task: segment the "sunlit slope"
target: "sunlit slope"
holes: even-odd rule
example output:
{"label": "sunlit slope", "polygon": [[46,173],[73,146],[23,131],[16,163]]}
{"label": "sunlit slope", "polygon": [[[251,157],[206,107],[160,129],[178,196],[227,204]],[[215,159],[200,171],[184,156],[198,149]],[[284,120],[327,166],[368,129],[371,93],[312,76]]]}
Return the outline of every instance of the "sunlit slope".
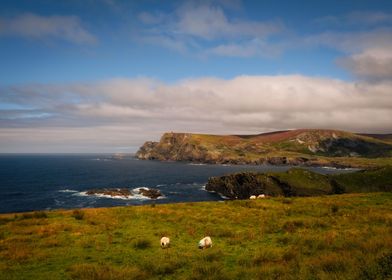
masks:
{"label": "sunlit slope", "polygon": [[373,137],[360,135],[348,132],[335,130],[301,129],[300,130],[282,131],[257,135],[213,135],[182,133],[165,133],[158,142],[146,142],[137,153],[137,157],[141,159],[149,159],[204,162],[209,163],[222,163],[247,164],[251,163],[258,164],[266,163],[277,164],[292,164],[327,165],[335,160],[337,166],[343,158],[362,158],[366,159],[387,158],[392,155],[392,144],[387,141]]}

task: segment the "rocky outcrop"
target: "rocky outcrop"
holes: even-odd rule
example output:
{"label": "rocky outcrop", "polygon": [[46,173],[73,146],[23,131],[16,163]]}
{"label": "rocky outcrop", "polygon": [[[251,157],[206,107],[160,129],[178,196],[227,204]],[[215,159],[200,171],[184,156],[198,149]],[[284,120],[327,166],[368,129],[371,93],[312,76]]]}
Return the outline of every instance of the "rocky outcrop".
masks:
{"label": "rocky outcrop", "polygon": [[[263,194],[269,196],[309,196],[327,194],[331,193],[332,189],[329,185],[321,184],[318,182],[314,182],[315,184],[313,188],[305,188],[300,186],[290,178],[282,178],[281,174],[265,173],[242,172],[244,173],[237,173],[219,177],[214,177],[210,178],[206,186],[206,190],[216,192],[230,199],[247,199],[253,195],[257,196]],[[307,177],[309,171],[303,170],[296,170],[295,176]],[[314,173],[315,176],[320,179],[321,176],[322,181],[328,180],[321,175]],[[292,173],[290,176],[294,176]]]}
{"label": "rocky outcrop", "polygon": [[156,199],[162,196],[161,192],[157,189],[140,188],[139,190],[139,194],[144,195],[142,196],[149,197],[151,199]]}
{"label": "rocky outcrop", "polygon": [[142,159],[152,159],[150,160],[156,159],[154,156],[154,154],[156,154],[155,148],[158,144],[158,142],[146,141],[143,146],[139,148],[139,149],[136,154],[137,158]]}
{"label": "rocky outcrop", "polygon": [[112,197],[123,197],[125,198],[133,196],[132,192],[129,189],[125,188],[106,188],[104,189],[93,189],[86,191],[86,194],[89,195],[102,195]]}
{"label": "rocky outcrop", "polygon": [[136,157],[140,159],[150,159],[180,161],[198,161],[203,162],[208,160],[208,156],[204,147],[192,141],[192,134],[182,133],[166,133],[161,137],[160,142],[153,142],[149,141],[144,144],[136,153]]}

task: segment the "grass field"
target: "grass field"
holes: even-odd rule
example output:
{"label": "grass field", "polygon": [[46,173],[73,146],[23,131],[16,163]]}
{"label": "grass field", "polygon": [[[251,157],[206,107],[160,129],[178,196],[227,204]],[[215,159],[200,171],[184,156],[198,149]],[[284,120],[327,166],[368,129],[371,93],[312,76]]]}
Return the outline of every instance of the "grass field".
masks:
{"label": "grass field", "polygon": [[[365,194],[351,194],[304,198],[270,198],[262,200],[247,200],[125,207],[42,212],[0,215],[0,279],[7,279],[299,279],[392,279],[392,193],[369,193]],[[199,251],[196,243],[207,234],[213,239],[213,248]],[[163,250],[158,246],[162,235],[171,237],[171,248]]]}

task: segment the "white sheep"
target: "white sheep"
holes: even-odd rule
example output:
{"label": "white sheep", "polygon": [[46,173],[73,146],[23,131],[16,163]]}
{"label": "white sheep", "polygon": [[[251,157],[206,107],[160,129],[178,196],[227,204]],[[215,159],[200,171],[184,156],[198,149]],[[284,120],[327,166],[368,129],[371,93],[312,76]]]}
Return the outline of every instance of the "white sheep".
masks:
{"label": "white sheep", "polygon": [[252,195],[248,198],[252,200],[256,199],[256,196],[255,195]]}
{"label": "white sheep", "polygon": [[203,249],[212,247],[212,241],[210,237],[208,236],[205,237],[199,241],[198,246],[199,249]]}
{"label": "white sheep", "polygon": [[167,237],[162,237],[160,241],[161,247],[164,249],[170,247],[170,239]]}
{"label": "white sheep", "polygon": [[265,194],[261,194],[256,197],[259,199],[267,197],[265,195]]}

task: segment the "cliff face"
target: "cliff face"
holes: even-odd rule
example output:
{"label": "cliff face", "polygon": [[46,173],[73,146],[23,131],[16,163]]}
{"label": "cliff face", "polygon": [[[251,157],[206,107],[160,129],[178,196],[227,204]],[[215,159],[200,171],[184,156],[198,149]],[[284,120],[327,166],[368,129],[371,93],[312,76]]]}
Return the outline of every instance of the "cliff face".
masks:
{"label": "cliff face", "polygon": [[392,167],[385,167],[380,169],[363,171],[352,173],[332,175],[324,175],[312,172],[304,169],[294,168],[284,173],[264,173],[246,172],[231,174],[219,177],[214,177],[210,178],[206,186],[206,190],[216,192],[230,199],[248,199],[250,196],[264,194],[270,196],[314,196],[358,192],[375,192],[379,191],[388,192],[392,192]]}
{"label": "cliff face", "polygon": [[[343,131],[323,130],[295,130],[255,135],[209,135],[185,133],[165,133],[158,142],[147,141],[138,151],[136,155],[139,159],[149,159],[177,161],[188,161],[210,163],[253,164],[262,164],[266,163],[273,164],[310,165],[325,165],[325,162],[319,160],[318,157],[383,157],[392,156],[392,147],[391,143],[372,137],[359,135]],[[340,166],[332,161],[328,161],[328,165]]]}
{"label": "cliff face", "polygon": [[154,159],[161,160],[184,161],[206,161],[209,157],[206,149],[200,144],[195,142],[192,134],[184,133],[165,133],[161,138],[159,142],[153,142],[149,141],[144,144],[138,151],[135,155],[140,159]]}

